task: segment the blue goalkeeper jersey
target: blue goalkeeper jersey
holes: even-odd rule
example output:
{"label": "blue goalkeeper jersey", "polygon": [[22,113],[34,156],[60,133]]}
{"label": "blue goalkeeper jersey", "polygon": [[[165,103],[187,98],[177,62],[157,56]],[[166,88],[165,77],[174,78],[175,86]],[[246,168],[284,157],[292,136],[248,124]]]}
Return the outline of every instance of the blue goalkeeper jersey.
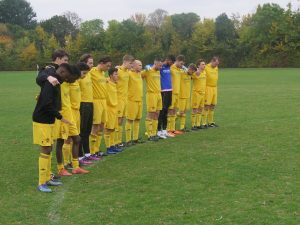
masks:
{"label": "blue goalkeeper jersey", "polygon": [[[168,91],[172,91],[172,82],[171,77],[170,66],[166,64],[163,64],[161,69],[160,72],[161,87],[161,91],[163,92]],[[152,64],[150,64],[145,66],[145,69],[148,70],[154,65]]]}
{"label": "blue goalkeeper jersey", "polygon": [[160,71],[161,86],[161,90],[162,92],[167,91],[172,91],[172,84],[171,77],[170,66],[166,64],[163,64],[163,65]]}

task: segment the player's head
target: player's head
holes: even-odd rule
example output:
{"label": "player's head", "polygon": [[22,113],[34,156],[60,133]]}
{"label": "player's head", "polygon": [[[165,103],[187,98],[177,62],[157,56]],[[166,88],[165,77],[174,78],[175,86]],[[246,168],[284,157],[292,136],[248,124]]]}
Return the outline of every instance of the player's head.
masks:
{"label": "player's head", "polygon": [[132,68],[135,72],[141,72],[142,70],[142,62],[139,60],[134,60]]}
{"label": "player's head", "polygon": [[183,66],[185,62],[185,58],[184,55],[178,55],[176,58],[175,65],[177,66],[175,67],[182,68],[182,66]]}
{"label": "player's head", "polygon": [[211,66],[213,67],[217,67],[219,64],[219,57],[218,56],[214,56],[211,60]]}
{"label": "player's head", "polygon": [[94,65],[93,58],[91,54],[84,54],[80,57],[79,61],[85,63],[90,67],[88,68],[92,68]]}
{"label": "player's head", "polygon": [[162,67],[162,62],[163,64],[162,60],[163,61],[161,57],[155,57],[153,67],[155,70],[160,70]]}
{"label": "player's head", "polygon": [[117,82],[118,78],[118,69],[116,68],[111,68],[108,70],[108,74],[110,78],[113,82]]}
{"label": "player's head", "polygon": [[205,61],[203,59],[199,59],[199,61],[198,59],[196,65],[199,70],[204,70],[205,68]]}
{"label": "player's head", "polygon": [[134,57],[131,55],[126,54],[125,56],[124,54],[123,61],[123,66],[127,69],[131,69],[132,67],[132,65],[134,61]]}
{"label": "player's head", "polygon": [[191,75],[197,71],[197,68],[195,64],[191,63],[188,67],[188,69],[187,73],[190,75]]}
{"label": "player's head", "polygon": [[68,63],[69,59],[69,56],[67,52],[62,49],[57,49],[59,50],[55,50],[52,54],[52,62],[58,65],[61,65],[63,63]]}
{"label": "player's head", "polygon": [[107,71],[111,68],[112,64],[112,61],[110,57],[109,56],[105,56],[101,58],[100,59],[98,62],[98,68],[102,70],[103,71]]}
{"label": "player's head", "polygon": [[176,60],[176,59],[174,55],[168,55],[165,59],[165,64],[169,65],[170,67],[173,63],[174,65],[174,63]]}
{"label": "player's head", "polygon": [[70,83],[74,83],[76,80],[80,78],[81,74],[81,72],[77,66],[66,64],[68,63],[61,63],[56,72],[60,77],[63,81]]}
{"label": "player's head", "polygon": [[90,68],[85,62],[78,62],[80,63],[76,63],[78,64],[76,65],[81,72],[81,78],[84,78],[88,72],[89,72]]}

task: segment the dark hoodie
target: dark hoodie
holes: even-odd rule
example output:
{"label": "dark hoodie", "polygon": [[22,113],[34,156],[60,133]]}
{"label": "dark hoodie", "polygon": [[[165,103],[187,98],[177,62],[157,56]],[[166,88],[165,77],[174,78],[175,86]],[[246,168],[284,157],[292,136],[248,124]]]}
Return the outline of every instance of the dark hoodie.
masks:
{"label": "dark hoodie", "polygon": [[63,82],[56,73],[56,70],[59,66],[55,64],[50,64],[40,70],[36,79],[36,83],[41,87],[41,89],[35,109],[32,117],[34,122],[48,124],[52,124],[55,122],[55,118],[60,119],[63,117],[59,112],[61,109],[60,85],[53,86],[47,79],[50,76],[56,77],[61,84]]}

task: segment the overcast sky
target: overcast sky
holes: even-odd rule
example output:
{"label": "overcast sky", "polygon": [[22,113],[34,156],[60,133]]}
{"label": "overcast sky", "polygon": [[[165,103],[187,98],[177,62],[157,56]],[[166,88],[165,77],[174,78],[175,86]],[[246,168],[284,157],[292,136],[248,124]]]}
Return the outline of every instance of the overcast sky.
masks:
{"label": "overcast sky", "polygon": [[270,1],[266,0],[249,0],[245,1],[241,0],[104,0],[106,1],[100,0],[26,0],[30,2],[34,10],[37,14],[37,19],[40,20],[48,19],[55,15],[59,15],[67,11],[75,12],[84,20],[96,19],[97,18],[102,19],[105,23],[110,20],[115,19],[121,21],[128,18],[136,12],[140,12],[147,15],[156,9],[159,8],[166,10],[169,14],[180,13],[195,12],[202,18],[214,18],[224,12],[229,16],[236,12],[242,15],[255,12],[257,5],[270,2],[276,3],[285,8],[290,1],[295,9],[299,8],[300,2],[299,0],[274,0]]}

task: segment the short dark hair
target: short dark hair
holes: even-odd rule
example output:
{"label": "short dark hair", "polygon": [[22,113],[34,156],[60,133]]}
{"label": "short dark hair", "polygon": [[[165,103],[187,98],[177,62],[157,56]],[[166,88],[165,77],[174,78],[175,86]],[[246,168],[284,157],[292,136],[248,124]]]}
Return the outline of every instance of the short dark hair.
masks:
{"label": "short dark hair", "polygon": [[135,58],[131,55],[127,54],[123,56],[123,62],[126,61],[128,61],[133,62]]}
{"label": "short dark hair", "polygon": [[69,55],[65,50],[61,49],[59,49],[55,50],[52,54],[52,61],[54,61],[57,59],[55,58],[60,58],[60,59],[66,56],[67,57],[69,57]]}
{"label": "short dark hair", "polygon": [[190,68],[195,71],[197,71],[197,68],[195,64],[193,63],[192,63],[187,67]]}
{"label": "short dark hair", "polygon": [[154,61],[158,61],[162,62],[163,61],[162,57],[159,56],[155,56]]}
{"label": "short dark hair", "polygon": [[84,62],[80,62],[76,64],[77,68],[81,71],[89,71],[90,69],[90,67]]}
{"label": "short dark hair", "polygon": [[69,74],[70,73],[71,74],[72,73],[72,69],[70,64],[66,63],[63,63],[58,66],[61,67],[67,70]]}
{"label": "short dark hair", "polygon": [[93,57],[91,56],[93,55],[86,53],[84,54],[80,57],[79,62],[82,62],[87,63],[88,59]]}
{"label": "short dark hair", "polygon": [[67,63],[63,63],[58,67],[61,67],[67,70],[70,75],[71,76],[73,77],[71,78],[77,79],[81,76],[81,72],[79,68],[77,66],[68,64]]}
{"label": "short dark hair", "polygon": [[196,63],[196,66],[199,67],[199,65],[202,63],[200,62],[205,62],[205,60],[203,59],[198,59]]}
{"label": "short dark hair", "polygon": [[185,56],[183,55],[178,55],[176,58],[177,61],[185,61]]}
{"label": "short dark hair", "polygon": [[217,56],[213,56],[211,60],[213,62],[219,61],[219,57]]}
{"label": "short dark hair", "polygon": [[166,56],[166,60],[169,60],[173,62],[173,64],[176,60],[175,56],[170,54],[171,55]]}
{"label": "short dark hair", "polygon": [[105,64],[109,62],[112,62],[111,58],[108,56],[104,56],[100,58],[98,62],[98,64]]}
{"label": "short dark hair", "polygon": [[114,72],[118,72],[118,69],[116,68],[111,68],[108,70],[108,74],[109,76],[113,75]]}

